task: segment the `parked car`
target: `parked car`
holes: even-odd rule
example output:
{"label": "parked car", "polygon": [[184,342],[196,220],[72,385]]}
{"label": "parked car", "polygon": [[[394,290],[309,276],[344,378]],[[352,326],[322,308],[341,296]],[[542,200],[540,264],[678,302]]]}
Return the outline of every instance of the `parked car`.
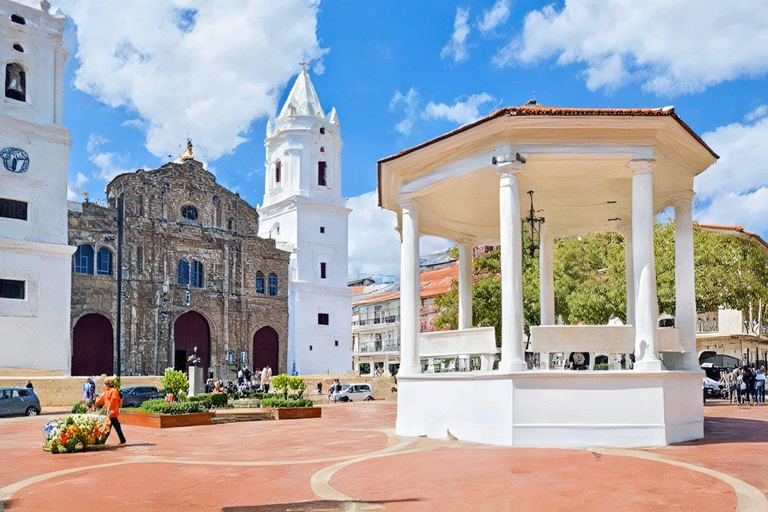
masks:
{"label": "parked car", "polygon": [[704,389],[706,393],[708,398],[711,397],[713,398],[721,396],[722,391],[719,382],[715,380],[708,377],[704,377],[703,382]]}
{"label": "parked car", "polygon": [[0,416],[24,415],[29,416],[34,416],[40,414],[41,410],[40,401],[32,389],[22,388],[0,388]]}
{"label": "parked car", "polygon": [[152,399],[164,398],[163,394],[159,393],[157,388],[153,386],[132,386],[121,390],[123,398],[123,407],[140,407],[143,402]]}
{"label": "parked car", "polygon": [[369,401],[374,399],[370,385],[365,383],[358,383],[356,384],[347,384],[342,387],[340,394],[339,401],[345,402],[358,401]]}

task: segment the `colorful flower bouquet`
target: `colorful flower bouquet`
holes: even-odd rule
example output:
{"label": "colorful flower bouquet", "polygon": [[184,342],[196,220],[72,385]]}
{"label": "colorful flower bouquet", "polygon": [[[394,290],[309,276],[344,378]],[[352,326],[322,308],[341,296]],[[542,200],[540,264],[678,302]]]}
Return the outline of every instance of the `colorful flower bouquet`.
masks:
{"label": "colorful flower bouquet", "polygon": [[111,427],[105,416],[90,414],[78,414],[46,422],[43,428],[45,435],[45,441],[44,450],[54,454],[81,451],[93,446],[104,445]]}

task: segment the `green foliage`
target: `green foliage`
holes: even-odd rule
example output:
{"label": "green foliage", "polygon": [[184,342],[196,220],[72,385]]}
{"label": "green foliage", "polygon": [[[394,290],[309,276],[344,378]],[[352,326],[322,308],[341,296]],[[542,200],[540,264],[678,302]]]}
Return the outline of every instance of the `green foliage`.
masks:
{"label": "green foliage", "polygon": [[85,405],[79,403],[75,403],[77,404],[74,404],[71,410],[72,415],[73,414],[84,414],[88,411]]}
{"label": "green foliage", "polygon": [[[556,314],[567,324],[604,325],[614,316],[626,322],[626,289],[624,239],[619,233],[596,233],[580,237],[558,239],[555,246],[554,278]],[[724,307],[748,312],[751,304],[755,312],[761,299],[764,306],[768,304],[768,257],[759,245],[731,235],[715,233],[696,228],[694,232],[694,250],[697,311],[711,311]],[[500,253],[497,249],[474,259],[473,322],[475,326],[493,326],[500,344],[501,309]],[[675,258],[674,225],[668,221],[655,226],[655,256],[659,311],[675,313]],[[538,257],[533,258],[524,250],[523,259],[523,296],[526,327],[539,324],[539,280]],[[458,322],[458,283],[454,282],[450,291],[436,300],[438,311],[435,327],[456,329]],[[523,246],[527,247],[529,238],[524,231]]]}
{"label": "green foliage", "polygon": [[113,378],[114,383],[114,387],[118,390],[122,389],[121,388],[121,377],[116,375],[114,375]]}
{"label": "green foliage", "polygon": [[139,409],[141,412],[157,414],[166,414],[173,415],[206,412],[207,410],[201,401],[189,401],[169,403],[162,399],[154,399],[143,402]]}
{"label": "green foliage", "polygon": [[167,393],[172,393],[176,397],[182,396],[182,395],[187,393],[189,385],[186,374],[181,371],[174,370],[171,368],[167,368],[162,379],[162,384]]}
{"label": "green foliage", "polygon": [[[370,374],[370,363],[359,363],[359,374],[364,375],[366,375]],[[453,311],[455,314],[456,310],[455,309],[451,311]]]}
{"label": "green foliage", "polygon": [[313,402],[308,399],[298,399],[294,400],[288,399],[288,400],[281,398],[265,398],[261,400],[261,406],[265,408],[277,408],[281,407],[286,408],[311,407],[313,406]]}
{"label": "green foliage", "polygon": [[281,374],[271,378],[271,385],[274,390],[282,392],[286,397],[289,390],[294,391],[297,395],[301,396],[306,388],[306,383],[303,378],[296,376],[290,376],[286,374]]}

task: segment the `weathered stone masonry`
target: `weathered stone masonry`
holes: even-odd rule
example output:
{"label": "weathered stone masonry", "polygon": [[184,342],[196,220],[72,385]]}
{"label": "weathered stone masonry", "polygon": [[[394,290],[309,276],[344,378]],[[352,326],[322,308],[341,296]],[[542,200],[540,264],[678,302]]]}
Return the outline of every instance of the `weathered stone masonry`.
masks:
{"label": "weathered stone masonry", "polygon": [[[82,316],[93,312],[106,316],[115,328],[117,307],[117,275],[118,197],[123,193],[124,205],[122,339],[122,373],[126,375],[160,374],[174,363],[174,323],[184,312],[195,311],[204,317],[210,329],[211,370],[219,377],[230,378],[234,375],[226,360],[227,352],[247,352],[250,367],[254,336],[258,329],[268,325],[278,333],[279,372],[285,372],[288,334],[288,275],[289,253],[276,249],[272,240],[258,238],[258,213],[238,196],[216,183],[214,177],[194,159],[179,163],[169,163],[158,169],[119,175],[107,186],[108,206],[104,207],[88,202],[83,203],[82,210],[69,212],[69,244],[77,246],[88,243],[97,251],[105,246],[114,254],[112,276],[72,274],[72,330]],[[182,258],[203,263],[203,287],[197,288],[177,284],[178,263]],[[278,278],[278,294],[256,293],[256,275],[259,270],[266,276],[273,272]],[[182,218],[181,208],[190,205],[197,209],[197,221]]]}

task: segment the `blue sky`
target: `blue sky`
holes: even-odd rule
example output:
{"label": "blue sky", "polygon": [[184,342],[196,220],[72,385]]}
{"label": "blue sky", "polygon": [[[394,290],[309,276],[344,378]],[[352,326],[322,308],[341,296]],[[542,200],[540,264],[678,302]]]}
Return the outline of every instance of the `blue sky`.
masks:
{"label": "blue sky", "polygon": [[[741,224],[765,236],[768,211],[768,167],[760,153],[768,141],[768,7],[762,1],[650,1],[637,4],[620,0],[580,0],[550,4],[523,0],[333,1],[284,0],[277,9],[262,1],[211,3],[190,0],[144,1],[102,8],[89,1],[63,0],[62,9],[71,16],[66,39],[70,52],[66,73],[64,120],[72,133],[69,179],[73,196],[87,190],[91,198],[101,198],[108,178],[116,172],[158,166],[180,154],[188,132],[221,183],[236,191],[251,204],[259,204],[263,193],[264,135],[267,120],[286,96],[303,54],[312,61],[312,78],[325,110],[337,107],[343,136],[343,192],[358,211],[351,223],[350,238],[363,239],[372,231],[387,231],[387,251],[352,243],[351,271],[390,272],[398,266],[392,218],[375,210],[376,160],[451,129],[502,106],[524,104],[536,90],[536,99],[547,105],[597,107],[658,107],[670,105],[724,157],[710,172],[719,175],[703,183],[697,216],[703,221]],[[437,240],[425,249],[440,248]],[[253,88],[237,86],[252,81]],[[239,18],[249,21],[238,28]]]}

